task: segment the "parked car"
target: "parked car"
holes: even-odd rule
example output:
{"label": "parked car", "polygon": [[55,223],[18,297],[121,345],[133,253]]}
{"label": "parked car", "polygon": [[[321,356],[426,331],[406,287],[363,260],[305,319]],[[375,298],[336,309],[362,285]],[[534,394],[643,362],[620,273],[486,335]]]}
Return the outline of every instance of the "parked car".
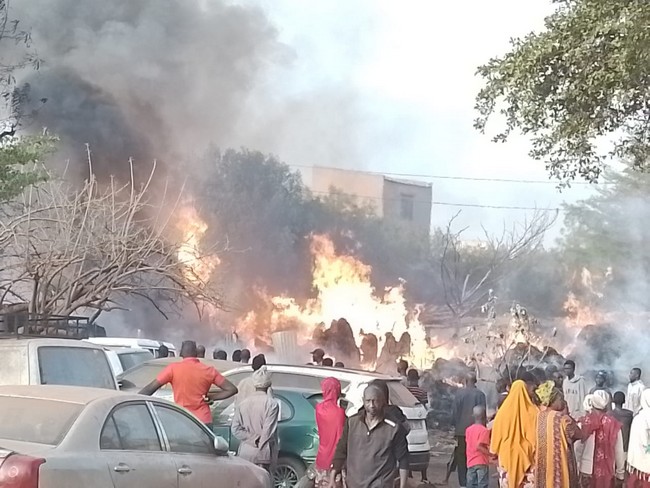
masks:
{"label": "parked car", "polygon": [[[380,379],[387,382],[390,394],[390,403],[399,406],[407,418],[411,429],[407,438],[409,446],[409,458],[412,471],[421,471],[427,469],[430,457],[430,446],[426,424],[427,410],[397,378],[360,370],[314,366],[287,365],[271,364],[266,366],[272,374],[273,388],[297,387],[319,392],[321,381],[327,377],[336,377],[341,383],[343,393],[348,403],[346,411],[348,416],[355,414],[363,405],[363,392],[368,384],[375,379]],[[241,367],[227,371],[223,374],[235,385],[252,374],[252,367],[238,365]]]}
{"label": "parked car", "polygon": [[115,377],[117,376],[141,363],[145,362],[154,358],[151,352],[147,350],[132,348],[104,348]]}
{"label": "parked car", "polygon": [[156,340],[149,339],[133,338],[107,337],[93,337],[86,339],[86,340],[95,344],[111,348],[128,348],[145,350],[150,352],[154,358],[158,358],[158,352],[161,345],[165,345],[168,349],[169,353],[169,357],[173,357],[177,356],[176,348],[173,344]]}
{"label": "parked car", "polygon": [[[183,360],[179,357],[168,357],[170,358],[151,359],[141,363],[129,370],[124,372],[117,377],[123,391],[137,392],[154,380],[167,365]],[[223,374],[227,371],[242,366],[242,363],[237,363],[228,361],[209,359],[199,359],[204,363],[214,367]],[[173,393],[170,385],[166,385],[154,394],[165,399],[173,400]]]}
{"label": "parked car", "polygon": [[69,385],[95,387],[116,390],[117,383],[105,352],[101,346],[75,339],[45,338],[18,335],[14,336],[3,336],[0,340],[0,385]]}
{"label": "parked car", "polygon": [[226,488],[270,488],[271,482],[266,471],[248,462],[229,455],[226,442],[216,437],[199,421],[184,410],[164,400],[102,389],[47,385],[0,387],[0,485],[11,479],[10,486],[30,488],[115,488],[148,487],[167,488],[203,487]]}
{"label": "parked car", "polygon": [[[315,462],[318,449],[319,441],[315,418],[315,407],[322,399],[322,394],[320,390],[315,391],[296,388],[281,388],[273,387],[273,396],[280,402],[280,415],[278,427],[278,431],[280,452],[273,482],[275,488],[292,488],[305,473],[308,467]],[[217,403],[212,407],[213,413],[215,434],[229,441],[230,452],[237,452],[239,441],[231,432],[231,426],[234,413],[234,397]]]}

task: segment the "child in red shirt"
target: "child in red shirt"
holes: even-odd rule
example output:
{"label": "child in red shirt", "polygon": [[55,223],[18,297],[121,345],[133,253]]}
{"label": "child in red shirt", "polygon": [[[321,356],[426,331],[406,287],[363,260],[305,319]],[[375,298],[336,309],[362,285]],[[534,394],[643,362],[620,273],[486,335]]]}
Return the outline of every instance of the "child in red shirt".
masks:
{"label": "child in red shirt", "polygon": [[490,457],[489,449],[490,439],[490,432],[485,425],[487,421],[485,408],[482,406],[476,406],[473,410],[473,415],[475,423],[466,429],[466,433],[467,479],[467,488],[488,488],[489,480],[489,468],[488,468]]}

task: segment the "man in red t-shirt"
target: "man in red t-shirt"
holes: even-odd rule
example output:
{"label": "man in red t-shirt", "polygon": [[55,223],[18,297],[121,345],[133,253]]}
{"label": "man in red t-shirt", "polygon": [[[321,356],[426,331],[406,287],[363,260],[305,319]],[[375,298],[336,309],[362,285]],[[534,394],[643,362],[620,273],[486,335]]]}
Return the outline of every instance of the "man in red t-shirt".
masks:
{"label": "man in red t-shirt", "polygon": [[218,386],[222,391],[209,394],[210,400],[222,400],[234,396],[238,391],[235,386],[218,372],[215,368],[201,362],[197,357],[197,347],[195,341],[184,341],[181,347],[180,354],[182,361],[169,364],[152,382],[141,390],[140,394],[151,395],[166,384],[171,383],[175,403],[187,409],[212,430],[212,416],[206,398],[212,385]]}
{"label": "man in red t-shirt", "polygon": [[488,488],[489,480],[489,468],[488,468],[490,457],[489,449],[490,439],[490,432],[485,425],[487,421],[485,408],[482,406],[475,406],[473,410],[474,424],[468,427],[465,435],[466,439],[467,473],[467,488]]}

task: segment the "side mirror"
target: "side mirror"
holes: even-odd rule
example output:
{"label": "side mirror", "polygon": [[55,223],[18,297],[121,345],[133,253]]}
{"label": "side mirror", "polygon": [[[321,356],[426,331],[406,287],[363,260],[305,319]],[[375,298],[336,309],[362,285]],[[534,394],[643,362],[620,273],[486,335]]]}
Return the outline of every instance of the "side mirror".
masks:
{"label": "side mirror", "polygon": [[217,454],[218,455],[227,455],[229,450],[229,446],[228,443],[223,437],[219,436],[215,436],[214,441],[214,447]]}

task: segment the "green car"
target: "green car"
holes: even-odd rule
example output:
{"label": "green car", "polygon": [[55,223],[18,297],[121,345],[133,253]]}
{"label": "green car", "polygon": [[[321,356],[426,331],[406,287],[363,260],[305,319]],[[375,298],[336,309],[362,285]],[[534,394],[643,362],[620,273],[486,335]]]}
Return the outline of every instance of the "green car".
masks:
{"label": "green car", "polygon": [[[286,387],[273,389],[273,395],[280,403],[280,415],[278,429],[280,451],[277,466],[274,475],[274,488],[290,488],[296,485],[298,481],[306,472],[308,467],[315,461],[318,449],[319,441],[315,418],[315,406],[322,401],[322,393],[317,391]],[[234,399],[229,399],[217,403],[213,406],[214,432],[228,441],[231,451],[237,452],[239,441],[231,432],[231,425],[234,412]]]}

